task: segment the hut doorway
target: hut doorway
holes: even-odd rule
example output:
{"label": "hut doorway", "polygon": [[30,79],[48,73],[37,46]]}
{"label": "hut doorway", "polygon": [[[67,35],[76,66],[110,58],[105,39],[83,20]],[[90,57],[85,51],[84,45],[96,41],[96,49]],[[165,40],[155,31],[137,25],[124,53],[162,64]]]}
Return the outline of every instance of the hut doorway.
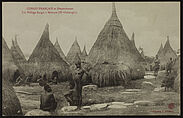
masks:
{"label": "hut doorway", "polygon": [[52,72],[52,80],[55,84],[56,83],[58,82],[58,72],[56,70]]}
{"label": "hut doorway", "polygon": [[13,79],[13,83],[16,83],[17,78],[20,76],[20,73],[18,69],[14,72]]}

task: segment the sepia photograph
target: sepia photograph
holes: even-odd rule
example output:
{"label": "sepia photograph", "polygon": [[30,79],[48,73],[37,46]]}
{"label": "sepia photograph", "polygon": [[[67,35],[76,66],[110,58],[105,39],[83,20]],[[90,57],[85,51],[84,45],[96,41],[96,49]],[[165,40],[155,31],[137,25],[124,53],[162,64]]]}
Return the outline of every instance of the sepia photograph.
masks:
{"label": "sepia photograph", "polygon": [[180,43],[180,16],[181,2],[119,2],[114,2],[2,2],[2,116],[137,116],[141,115],[150,116],[165,116],[169,115],[178,116],[181,114],[181,90],[180,61],[181,56],[180,52],[181,48]]}

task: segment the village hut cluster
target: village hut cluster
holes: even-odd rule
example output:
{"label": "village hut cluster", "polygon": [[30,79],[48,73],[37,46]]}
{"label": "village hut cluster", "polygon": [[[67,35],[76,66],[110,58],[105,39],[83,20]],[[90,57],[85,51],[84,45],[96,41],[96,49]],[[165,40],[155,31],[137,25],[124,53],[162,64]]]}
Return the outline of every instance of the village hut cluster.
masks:
{"label": "village hut cluster", "polygon": [[[18,44],[17,37],[12,41],[12,46],[10,50],[6,43],[4,38],[2,38],[2,42],[3,80],[3,114],[6,115],[9,113],[14,114],[22,114],[19,100],[17,98],[15,93],[9,80],[16,81],[19,74],[24,80],[28,77],[31,78],[31,82],[36,82],[41,77],[46,78],[45,82],[46,81],[51,82],[56,76],[58,82],[69,81],[72,77],[72,72],[75,67],[75,61],[80,59],[82,66],[91,74],[83,76],[86,80],[92,79],[89,82],[96,85],[100,87],[111,86],[116,86],[121,85],[125,87],[131,80],[144,78],[145,73],[145,69],[152,64],[152,61],[148,61],[148,60],[143,54],[138,51],[135,44],[134,33],[132,34],[131,41],[128,37],[117,15],[115,5],[113,2],[112,9],[112,13],[109,19],[104,26],[102,30],[99,34],[96,40],[89,53],[87,54],[85,45],[83,51],[81,50],[76,37],[74,42],[71,47],[67,55],[65,56],[59,44],[58,37],[55,42],[54,46],[50,40],[49,33],[49,24],[46,24],[45,28],[43,32],[39,41],[27,61],[25,57]],[[167,41],[163,49],[162,43],[157,54],[160,60],[161,68],[165,70],[165,65],[169,60],[170,57],[177,60],[176,63],[177,67],[174,68],[178,71],[179,60],[180,62],[180,56],[178,60],[177,56],[173,49],[170,47],[169,37],[167,37]],[[181,80],[177,73],[177,82]],[[176,72],[180,74],[180,71]],[[8,99],[12,102],[8,102]],[[11,98],[6,97],[10,96]],[[11,101],[12,99],[15,101]]]}
{"label": "village hut cluster", "polygon": [[167,63],[170,59],[171,57],[173,60],[177,59],[177,54],[176,53],[172,48],[170,44],[169,37],[170,36],[167,36],[167,40],[164,46],[164,48],[162,44],[161,45],[157,53],[157,54],[159,58],[161,63],[160,64],[161,69],[164,70]]}

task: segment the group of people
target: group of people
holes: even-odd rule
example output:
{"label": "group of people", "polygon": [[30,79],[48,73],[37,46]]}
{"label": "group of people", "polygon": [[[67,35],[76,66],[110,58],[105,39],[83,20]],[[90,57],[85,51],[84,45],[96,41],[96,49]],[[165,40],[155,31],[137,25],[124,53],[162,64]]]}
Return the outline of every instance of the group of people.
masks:
{"label": "group of people", "polygon": [[[13,81],[13,82],[15,86],[19,86],[26,85],[30,86],[31,81],[32,82],[36,82],[34,81],[33,80],[33,75],[32,74],[27,76],[23,75],[25,74],[20,74],[18,70],[18,68],[14,74]],[[45,82],[50,82],[50,84],[57,84],[58,82],[58,76],[52,76],[52,79],[48,81],[46,74],[46,72],[43,76],[43,78],[40,74],[37,78],[38,79],[42,78]]]}
{"label": "group of people", "polygon": [[[172,69],[174,62],[172,58],[170,58],[170,59],[166,65],[165,71],[166,69],[166,75],[163,81],[162,82],[162,87],[165,87],[165,91],[168,91],[173,88],[174,82],[175,77],[173,76],[172,75]],[[160,69],[160,60],[158,59],[158,55],[156,55],[156,57],[154,61],[154,65],[155,63],[154,67],[154,71],[155,79],[157,78],[159,69]]]}
{"label": "group of people", "polygon": [[[18,75],[20,76],[15,77],[14,84],[15,82],[15,86],[28,85],[29,87],[32,80],[32,76],[28,76],[26,77],[22,74]],[[15,76],[15,75],[14,74],[14,76]]]}
{"label": "group of people", "polygon": [[[64,96],[68,102],[71,106],[77,106],[77,109],[75,110],[80,110],[82,105],[82,83],[81,81],[84,74],[85,72],[88,76],[89,73],[86,70],[81,67],[81,61],[79,60],[75,62],[75,66],[76,68],[74,70],[72,79],[70,81],[70,91],[66,94]],[[40,109],[44,111],[48,111],[52,112],[56,109],[57,105],[57,103],[53,94],[52,91],[51,87],[41,78],[38,81],[40,86],[44,87],[45,92],[41,95],[40,102]]]}

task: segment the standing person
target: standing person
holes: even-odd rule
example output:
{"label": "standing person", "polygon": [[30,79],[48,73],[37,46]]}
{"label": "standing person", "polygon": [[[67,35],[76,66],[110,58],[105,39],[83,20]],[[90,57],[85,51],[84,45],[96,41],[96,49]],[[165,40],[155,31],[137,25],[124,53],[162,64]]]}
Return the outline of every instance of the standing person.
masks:
{"label": "standing person", "polygon": [[167,73],[171,73],[173,64],[173,59],[171,57],[166,66],[166,71]]}
{"label": "standing person", "polygon": [[18,69],[17,69],[14,74],[13,77],[13,83],[16,83],[17,79],[18,77],[19,79],[20,73]]}
{"label": "standing person", "polygon": [[154,70],[155,80],[157,77],[160,66],[160,60],[158,59],[158,55],[156,55],[156,57],[154,61],[154,65],[155,63],[154,68]]}
{"label": "standing person", "polygon": [[46,72],[43,76],[43,79],[46,83],[47,81]]}
{"label": "standing person", "polygon": [[73,76],[74,88],[72,92],[73,101],[76,106],[77,104],[77,109],[78,111],[81,107],[82,103],[82,81],[81,81],[84,74],[85,72],[88,76],[88,72],[87,72],[82,68],[81,67],[81,61],[78,55],[76,55],[77,58],[75,60],[75,64],[76,68],[74,70]]}

